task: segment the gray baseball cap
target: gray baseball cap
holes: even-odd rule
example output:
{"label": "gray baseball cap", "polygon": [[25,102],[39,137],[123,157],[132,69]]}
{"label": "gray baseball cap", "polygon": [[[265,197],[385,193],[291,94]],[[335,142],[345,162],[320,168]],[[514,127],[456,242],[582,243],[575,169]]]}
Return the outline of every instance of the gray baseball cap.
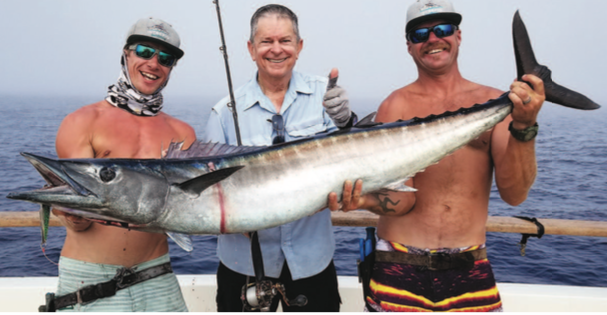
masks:
{"label": "gray baseball cap", "polygon": [[448,0],[418,0],[410,6],[407,12],[407,18],[406,31],[407,33],[413,29],[417,25],[430,20],[438,20],[440,19],[449,21],[455,25],[459,26],[463,17],[454,10],[453,4]]}
{"label": "gray baseball cap", "polygon": [[150,17],[151,18],[144,18],[139,20],[132,26],[127,34],[126,46],[137,42],[146,41],[157,43],[166,47],[169,52],[174,54],[179,60],[185,53],[179,48],[180,44],[180,37],[170,24],[164,21]]}

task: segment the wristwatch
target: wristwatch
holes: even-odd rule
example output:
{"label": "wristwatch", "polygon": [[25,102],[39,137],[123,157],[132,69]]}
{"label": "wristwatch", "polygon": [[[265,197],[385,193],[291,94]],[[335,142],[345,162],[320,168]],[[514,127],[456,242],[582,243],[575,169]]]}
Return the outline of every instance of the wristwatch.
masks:
{"label": "wristwatch", "polygon": [[512,136],[519,141],[524,142],[530,141],[536,137],[538,133],[539,127],[537,123],[537,122],[532,126],[525,128],[527,129],[520,130],[513,128],[512,123],[511,121],[509,127],[510,128],[508,128]]}

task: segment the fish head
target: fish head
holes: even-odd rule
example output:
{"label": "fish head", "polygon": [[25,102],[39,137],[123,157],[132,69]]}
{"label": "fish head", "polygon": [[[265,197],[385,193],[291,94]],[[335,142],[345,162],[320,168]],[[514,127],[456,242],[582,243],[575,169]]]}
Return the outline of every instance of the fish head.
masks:
{"label": "fish head", "polygon": [[149,163],[153,160],[105,159],[53,159],[26,153],[21,154],[32,164],[45,180],[47,184],[44,188],[36,190],[9,194],[8,198],[49,205],[59,208],[76,209],[80,212],[91,213],[95,217],[113,218],[135,224],[147,224],[153,221],[163,213],[169,188],[166,178],[159,169],[160,164]]}

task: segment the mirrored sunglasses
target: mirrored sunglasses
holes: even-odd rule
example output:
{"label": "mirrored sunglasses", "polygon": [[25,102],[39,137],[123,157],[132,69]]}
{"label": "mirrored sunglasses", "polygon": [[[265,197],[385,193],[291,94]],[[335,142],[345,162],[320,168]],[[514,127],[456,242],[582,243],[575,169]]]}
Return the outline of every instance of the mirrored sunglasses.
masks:
{"label": "mirrored sunglasses", "polygon": [[441,38],[453,35],[458,28],[458,26],[451,24],[440,24],[432,27],[422,28],[417,29],[410,31],[407,35],[407,40],[408,40],[415,44],[420,43],[426,42],[429,38],[432,31],[436,37]]}
{"label": "mirrored sunglasses", "polygon": [[161,51],[158,49],[154,48],[141,44],[134,44],[129,47],[129,49],[135,52],[138,57],[143,59],[148,60],[154,57],[154,55],[158,55],[158,63],[163,66],[168,67],[172,67],[175,63],[177,59],[174,55]]}

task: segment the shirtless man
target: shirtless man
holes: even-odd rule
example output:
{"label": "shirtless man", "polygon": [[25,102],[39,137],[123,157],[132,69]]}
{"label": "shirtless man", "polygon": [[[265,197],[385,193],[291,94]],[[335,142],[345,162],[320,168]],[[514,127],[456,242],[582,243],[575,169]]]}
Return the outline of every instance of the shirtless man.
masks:
{"label": "shirtless man", "polygon": [[[343,206],[343,210],[366,209],[380,215],[377,232],[379,238],[369,288],[365,295],[366,309],[377,311],[441,311],[454,310],[477,311],[499,311],[502,307],[491,268],[485,253],[485,230],[493,171],[501,198],[512,206],[524,202],[537,172],[533,137],[537,131],[536,118],[545,98],[543,82],[535,76],[527,75],[522,78],[533,86],[520,82],[513,82],[509,96],[514,105],[512,115],[467,145],[408,181],[406,185],[417,189],[416,193],[385,191],[359,196],[362,182],[357,180],[352,198],[344,198],[343,205],[338,204],[335,193],[330,196],[330,208],[334,210]],[[390,122],[452,111],[496,98],[504,92],[463,79],[459,71],[457,61],[462,35],[458,27],[462,19],[448,0],[419,0],[408,9],[406,30],[408,50],[418,68],[418,80],[392,93],[380,106],[376,120],[380,122]],[[422,264],[414,261],[433,253],[431,264],[427,256]],[[352,183],[347,183],[345,191],[351,191]]]}
{"label": "shirtless man", "polygon": [[[179,47],[180,41],[179,36],[169,23],[156,19],[148,18],[139,20],[129,31],[122,58],[122,73],[115,85],[110,86],[106,99],[79,109],[66,117],[59,128],[56,140],[56,150],[59,158],[160,158],[162,149],[166,149],[171,141],[183,141],[186,148],[195,140],[195,132],[189,125],[162,112],[162,90],[166,85],[172,69],[184,53]],[[105,312],[110,311],[187,311],[177,280],[171,269],[166,235],[140,232],[96,223],[80,217],[54,210],[66,228],[66,236],[59,264],[59,279],[56,303],[57,309],[65,310]],[[78,299],[74,292],[87,286],[111,280],[123,266],[135,272],[155,267],[160,275],[118,291],[112,296],[93,294],[87,304],[84,292],[80,292],[82,303],[77,303]]]}

